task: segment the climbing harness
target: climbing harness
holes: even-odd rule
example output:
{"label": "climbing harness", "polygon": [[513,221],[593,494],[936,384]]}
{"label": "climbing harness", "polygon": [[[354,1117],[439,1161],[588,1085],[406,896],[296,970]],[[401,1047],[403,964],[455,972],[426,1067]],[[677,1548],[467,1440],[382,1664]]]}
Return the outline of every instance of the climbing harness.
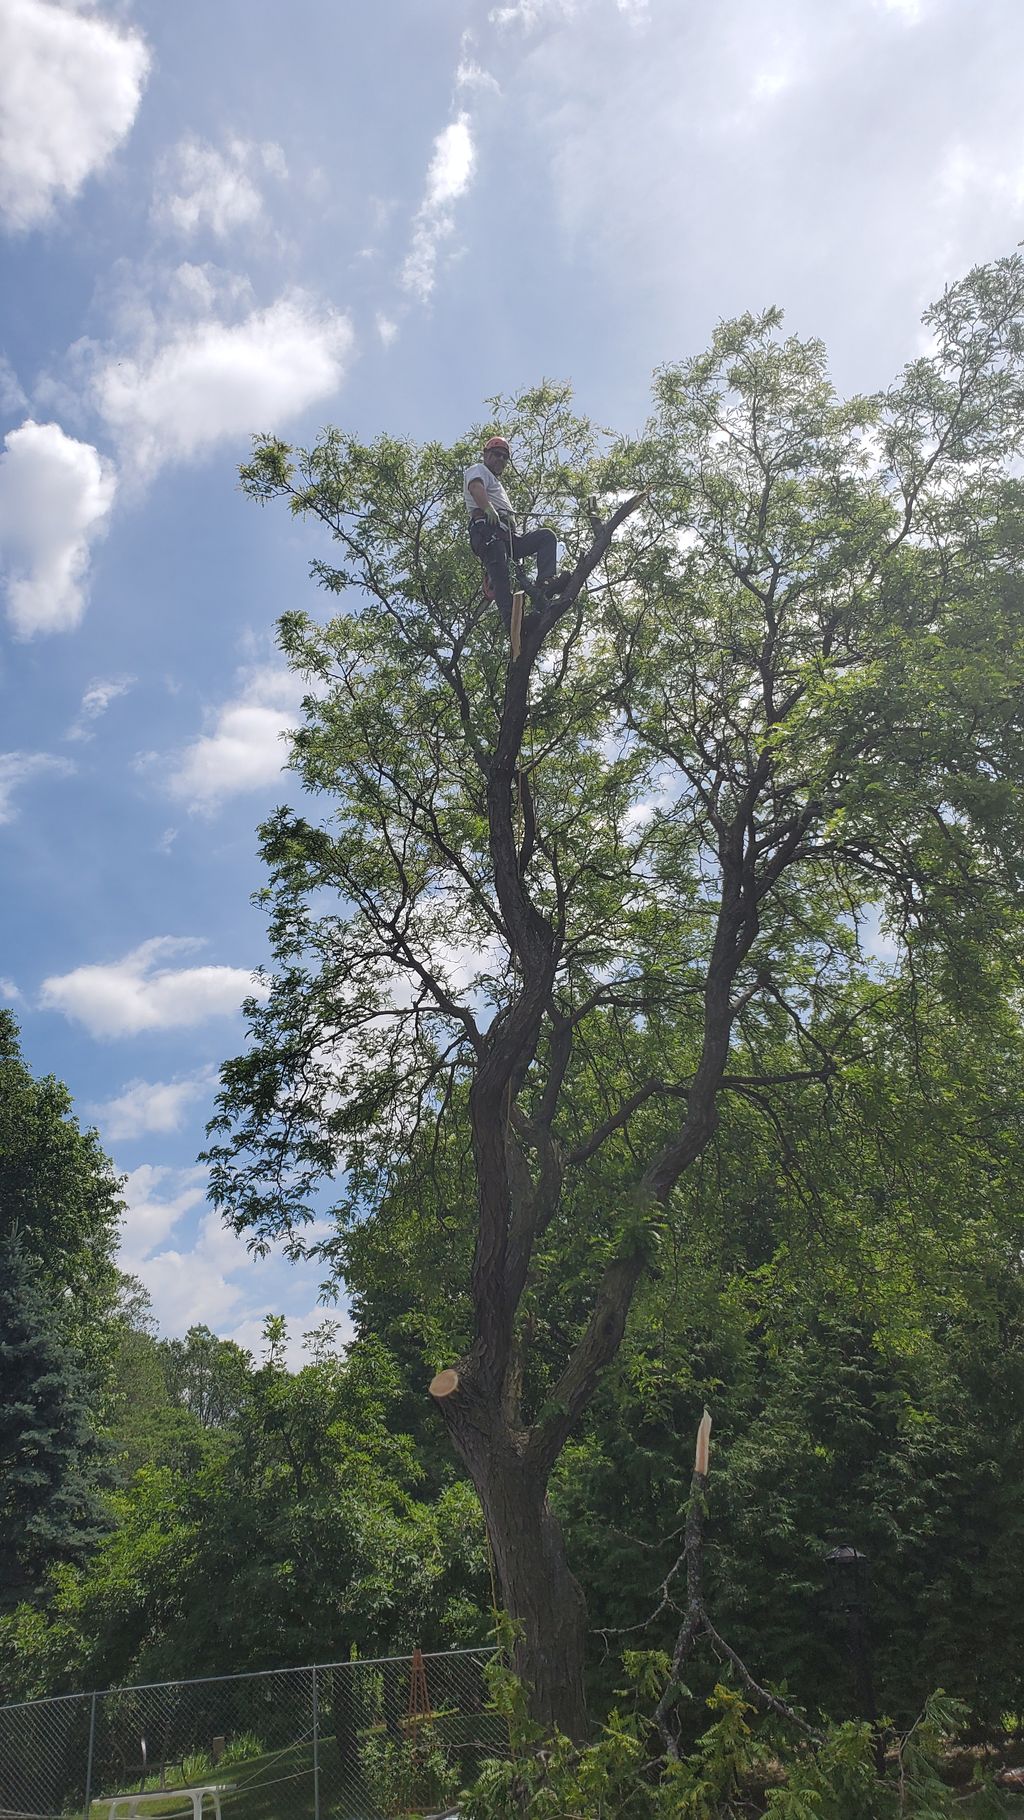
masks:
{"label": "climbing harness", "polygon": [[[482,576],[482,588],[485,601],[495,605],[496,599],[487,566],[486,555],[499,541],[503,547],[506,572],[510,568],[513,560],[514,521],[499,514],[498,524],[489,524],[485,514],[473,513],[470,519],[471,533],[474,526],[488,523],[488,529],[483,544],[483,550],[478,553]],[[518,623],[521,630],[523,603],[521,594],[513,594],[512,617],[514,655],[518,655],[519,639],[515,632],[516,624],[516,601],[519,601]]]}

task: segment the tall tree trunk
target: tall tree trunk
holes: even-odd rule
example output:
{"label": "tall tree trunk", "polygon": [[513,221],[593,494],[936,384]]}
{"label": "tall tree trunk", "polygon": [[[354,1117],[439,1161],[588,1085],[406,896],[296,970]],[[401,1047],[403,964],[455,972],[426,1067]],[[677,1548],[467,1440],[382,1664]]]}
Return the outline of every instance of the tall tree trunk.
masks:
{"label": "tall tree trunk", "polygon": [[503,1607],[520,1628],[514,1659],[515,1670],[529,1690],[530,1715],[539,1723],[581,1742],[588,1733],[583,1671],[587,1610],[583,1592],[569,1568],[562,1531],[548,1501],[545,1483],[522,1469],[521,1461],[504,1461],[490,1468],[480,1490]]}
{"label": "tall tree trunk", "polygon": [[526,1687],[530,1714],[538,1723],[582,1743],[588,1732],[584,1682],[586,1607],[583,1592],[569,1568],[562,1530],[547,1498],[547,1470],[523,1458],[522,1436],[499,1417],[487,1427],[455,1421],[449,1425],[453,1440],[470,1473],[481,1500],[493,1558],[500,1604],[521,1631],[514,1652],[514,1668]]}

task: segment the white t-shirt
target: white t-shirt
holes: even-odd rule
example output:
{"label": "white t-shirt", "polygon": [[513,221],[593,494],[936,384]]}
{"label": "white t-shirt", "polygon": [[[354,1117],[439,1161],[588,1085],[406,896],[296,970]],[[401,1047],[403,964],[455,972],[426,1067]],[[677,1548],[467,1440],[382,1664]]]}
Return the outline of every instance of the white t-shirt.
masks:
{"label": "white t-shirt", "polygon": [[477,503],[470,492],[469,483],[475,479],[483,483],[488,501],[498,511],[512,516],[512,507],[509,498],[499,478],[493,474],[483,462],[472,465],[466,469],[464,475],[464,498],[470,511],[478,510]]}

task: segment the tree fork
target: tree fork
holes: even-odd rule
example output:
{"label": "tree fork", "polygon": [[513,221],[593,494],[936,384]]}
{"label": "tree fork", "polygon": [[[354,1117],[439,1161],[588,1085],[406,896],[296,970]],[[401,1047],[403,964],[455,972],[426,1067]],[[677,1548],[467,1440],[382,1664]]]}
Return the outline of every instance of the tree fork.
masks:
{"label": "tree fork", "polygon": [[579,1743],[586,1739],[587,1717],[583,1671],[587,1609],[584,1595],[569,1567],[561,1528],[547,1498],[547,1469],[528,1454],[526,1434],[511,1427],[502,1409],[489,1410],[486,1398],[479,1399],[463,1364],[438,1372],[428,1387],[443,1415],[452,1442],[466,1466],[481,1501],[496,1579],[503,1605],[517,1628],[512,1664],[528,1691],[532,1715],[538,1723]]}

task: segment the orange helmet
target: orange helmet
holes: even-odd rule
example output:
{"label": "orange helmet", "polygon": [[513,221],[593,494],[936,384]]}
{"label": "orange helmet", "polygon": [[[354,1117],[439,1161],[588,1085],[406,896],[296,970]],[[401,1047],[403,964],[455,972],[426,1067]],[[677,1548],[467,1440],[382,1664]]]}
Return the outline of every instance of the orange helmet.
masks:
{"label": "orange helmet", "polygon": [[504,453],[506,456],[510,456],[510,446],[506,439],[500,436],[493,436],[484,443],[483,448],[484,453],[494,450]]}

